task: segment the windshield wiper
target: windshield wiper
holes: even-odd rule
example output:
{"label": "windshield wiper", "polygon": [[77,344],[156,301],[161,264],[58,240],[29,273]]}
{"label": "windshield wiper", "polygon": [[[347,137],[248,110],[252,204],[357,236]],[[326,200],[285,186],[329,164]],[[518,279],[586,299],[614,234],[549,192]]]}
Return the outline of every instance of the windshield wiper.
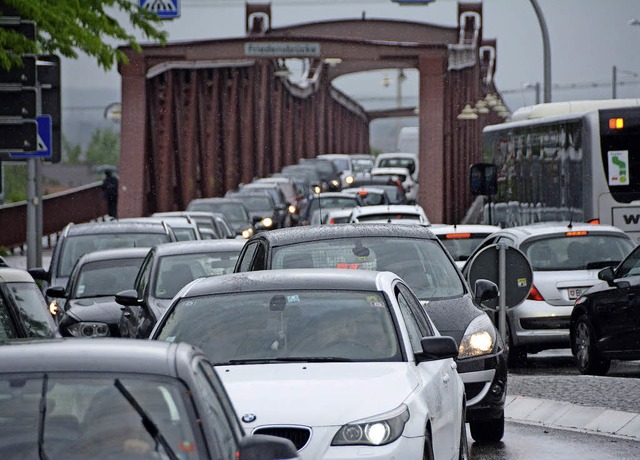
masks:
{"label": "windshield wiper", "polygon": [[114,382],[115,386],[141,417],[143,426],[149,434],[156,442],[156,451],[157,449],[157,444],[161,445],[171,460],[178,460],[178,458],[166,439],[162,434],[157,426],[145,411],[139,404],[132,394],[126,389],[120,380],[117,377]]}
{"label": "windshield wiper", "polygon": [[48,374],[44,374],[43,379],[39,408],[38,431],[38,436],[37,440],[38,444],[38,451],[40,460],[49,460],[44,449],[44,441],[45,421],[46,417],[47,405],[46,398],[48,390]]}
{"label": "windshield wiper", "polygon": [[328,356],[318,357],[306,357],[302,356],[298,357],[293,357],[288,357],[259,358],[247,359],[233,359],[223,363],[217,363],[214,365],[225,365],[248,364],[264,364],[282,362],[352,362],[352,359]]}

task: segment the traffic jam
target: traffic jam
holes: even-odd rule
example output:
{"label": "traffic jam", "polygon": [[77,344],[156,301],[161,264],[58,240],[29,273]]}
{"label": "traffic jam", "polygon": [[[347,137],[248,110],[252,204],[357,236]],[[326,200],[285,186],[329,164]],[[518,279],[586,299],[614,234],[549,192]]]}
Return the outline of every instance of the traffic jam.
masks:
{"label": "traffic jam", "polygon": [[[184,210],[139,217],[68,225],[59,236],[48,266],[21,271],[4,262],[0,270],[0,423],[0,458],[191,459],[310,459],[329,458],[470,459],[470,445],[499,443],[505,435],[505,407],[509,369],[524,365],[528,355],[551,349],[571,349],[579,373],[606,376],[612,360],[638,360],[638,316],[633,313],[640,272],[640,251],[626,233],[609,225],[568,222],[539,223],[507,228],[493,225],[446,225],[432,222],[415,200],[420,183],[416,154],[320,155],[228,191],[224,197],[194,199]],[[506,312],[504,332],[498,319],[499,280],[468,278],[476,255],[501,242],[524,253],[534,276],[525,298]]]}

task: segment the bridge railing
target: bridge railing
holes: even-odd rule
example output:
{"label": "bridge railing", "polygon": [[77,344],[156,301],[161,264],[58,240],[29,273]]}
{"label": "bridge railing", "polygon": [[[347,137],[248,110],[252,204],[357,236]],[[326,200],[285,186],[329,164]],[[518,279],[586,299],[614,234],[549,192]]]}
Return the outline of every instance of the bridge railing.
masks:
{"label": "bridge railing", "polygon": [[[78,223],[104,219],[107,212],[107,206],[102,194],[101,182],[97,182],[62,192],[43,196],[43,234],[50,243],[52,236],[58,233],[70,222]],[[27,201],[0,206],[0,246],[12,250],[23,247],[26,241],[27,211]]]}

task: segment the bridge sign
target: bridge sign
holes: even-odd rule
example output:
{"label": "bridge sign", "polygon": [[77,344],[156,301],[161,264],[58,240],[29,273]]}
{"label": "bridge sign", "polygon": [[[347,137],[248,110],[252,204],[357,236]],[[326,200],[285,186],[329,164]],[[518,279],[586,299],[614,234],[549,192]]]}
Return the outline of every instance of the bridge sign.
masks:
{"label": "bridge sign", "polygon": [[319,57],[321,54],[321,45],[317,42],[249,42],[244,44],[244,52],[246,56],[257,57],[281,57],[285,58],[306,57]]}
{"label": "bridge sign", "polygon": [[152,12],[156,14],[161,19],[172,19],[180,17],[180,7],[179,0],[139,0],[139,6]]}

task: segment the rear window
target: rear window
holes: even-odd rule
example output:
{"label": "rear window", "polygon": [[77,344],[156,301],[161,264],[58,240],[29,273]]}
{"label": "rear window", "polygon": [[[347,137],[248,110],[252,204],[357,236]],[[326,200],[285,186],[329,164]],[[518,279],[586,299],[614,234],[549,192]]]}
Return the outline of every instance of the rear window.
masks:
{"label": "rear window", "polygon": [[374,177],[378,177],[383,178],[387,180],[392,180],[399,179],[403,183],[406,179],[406,175],[402,174],[388,174],[384,173],[386,174],[374,174]]}
{"label": "rear window", "polygon": [[529,259],[534,270],[541,271],[556,271],[573,270],[596,269],[616,265],[623,260],[633,248],[633,243],[627,238],[621,236],[589,233],[575,236],[556,235],[523,243],[520,248]]}
{"label": "rear window", "polygon": [[456,261],[466,261],[473,252],[488,235],[489,234],[472,234],[465,237],[449,238],[445,235],[437,235],[447,250]]}
{"label": "rear window", "polygon": [[407,283],[420,299],[426,299],[459,296],[464,293],[464,287],[457,270],[437,241],[425,239],[373,237],[366,238],[343,238],[301,243],[273,248],[272,269],[299,268],[329,268],[389,271],[396,273]]}
{"label": "rear window", "polygon": [[379,163],[379,167],[400,167],[407,168],[411,173],[415,172],[415,168],[416,168],[414,160],[409,158],[384,158],[386,159],[381,159]]}

